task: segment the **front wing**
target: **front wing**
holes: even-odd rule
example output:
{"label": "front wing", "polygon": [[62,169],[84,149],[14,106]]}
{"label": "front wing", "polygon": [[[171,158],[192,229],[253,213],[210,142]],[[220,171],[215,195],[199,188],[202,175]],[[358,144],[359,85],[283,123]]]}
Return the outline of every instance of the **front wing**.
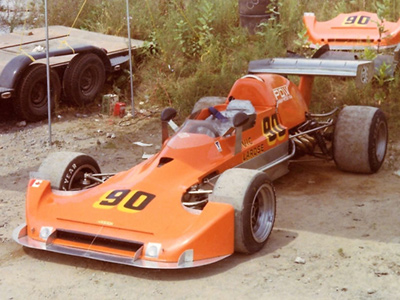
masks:
{"label": "front wing", "polygon": [[[18,243],[26,247],[75,256],[88,258],[96,260],[115,263],[143,268],[162,269],[175,269],[197,267],[213,263],[223,259],[231,255],[220,256],[201,260],[193,261],[193,252],[190,250],[185,251],[180,257],[178,262],[163,262],[140,259],[143,249],[143,244],[132,241],[122,240],[117,240],[110,237],[96,237],[100,242],[92,248],[99,248],[99,244],[101,244],[101,239],[104,243],[105,240],[112,241],[118,247],[130,248],[131,255],[121,255],[111,254],[93,249],[90,247],[86,249],[70,247],[70,246],[55,244],[52,242],[54,239],[54,233],[50,235],[46,242],[40,242],[29,237],[27,233],[27,224],[22,224],[13,231],[13,239]],[[83,235],[79,233],[69,232],[70,235]]]}

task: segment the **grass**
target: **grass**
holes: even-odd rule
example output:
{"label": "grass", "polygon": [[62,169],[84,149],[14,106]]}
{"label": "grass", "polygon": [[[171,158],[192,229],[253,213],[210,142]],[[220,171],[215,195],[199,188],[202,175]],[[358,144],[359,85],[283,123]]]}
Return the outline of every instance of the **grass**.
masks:
{"label": "grass", "polygon": [[[238,0],[137,0],[129,2],[131,19],[131,37],[146,40],[146,46],[140,55],[141,59],[136,62],[134,87],[136,104],[143,101],[152,105],[175,107],[183,117],[190,112],[195,101],[204,96],[226,96],[235,80],[245,74],[249,60],[271,57],[286,56],[286,50],[299,50],[300,34],[304,29],[302,18],[304,12],[314,12],[320,22],[330,19],[341,13],[346,13],[354,11],[366,11],[377,12],[388,20],[396,22],[399,17],[400,0],[374,0],[370,1],[360,0],[315,1],[301,0],[273,0],[279,11],[279,21],[265,23],[255,35],[251,35],[239,25]],[[327,78],[318,78],[314,87],[312,103],[312,110],[325,111],[333,107],[348,104],[365,104],[379,106],[387,113],[394,128],[400,128],[399,107],[399,78],[383,84],[371,84],[360,90],[356,89],[352,80],[344,81]],[[109,34],[127,36],[125,4],[125,0],[88,0],[74,23],[84,1],[80,0],[63,1],[49,0],[49,24],[58,24],[96,31]],[[121,74],[121,78],[114,78],[106,92],[119,93],[122,100],[129,97],[127,74]],[[26,22],[27,26],[43,26],[43,16],[38,12],[44,7],[32,6],[33,17]]]}

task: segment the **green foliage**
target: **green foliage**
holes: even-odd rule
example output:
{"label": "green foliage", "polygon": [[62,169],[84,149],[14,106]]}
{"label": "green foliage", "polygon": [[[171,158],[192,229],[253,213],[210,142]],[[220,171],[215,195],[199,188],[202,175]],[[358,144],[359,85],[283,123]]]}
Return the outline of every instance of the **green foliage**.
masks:
{"label": "green foliage", "polygon": [[[191,111],[192,105],[202,96],[226,96],[235,80],[246,73],[249,60],[271,57],[284,57],[288,48],[306,56],[311,56],[312,52],[303,47],[307,45],[306,33],[302,20],[304,12],[314,12],[319,21],[326,21],[342,13],[361,11],[377,12],[381,21],[381,36],[385,37],[385,29],[381,20],[398,21],[400,9],[400,0],[347,0],[325,1],[297,0],[272,0],[266,11],[271,14],[270,20],[259,25],[256,35],[251,35],[239,25],[238,0],[130,0],[131,36],[145,41],[145,46],[136,64],[134,87],[136,103],[144,101],[150,105],[161,106],[174,106],[184,116]],[[383,65],[379,68],[374,81],[360,90],[355,87],[354,81],[328,78],[317,78],[314,84],[311,109],[315,111],[327,111],[337,106],[348,104],[364,104],[381,106],[388,114],[392,120],[399,119],[400,112],[399,103],[400,96],[399,79],[386,77],[387,66]],[[126,22],[125,0],[88,0],[82,9],[84,0],[73,0],[67,1],[49,0],[49,24],[71,26],[76,19],[75,27],[104,33],[127,36]],[[122,96],[129,95],[128,74],[122,73],[114,82],[108,84],[109,92],[115,92]],[[26,27],[43,26],[43,11],[42,0],[33,8],[31,17],[26,20]],[[374,59],[378,53],[367,47],[361,55],[362,59]]]}
{"label": "green foliage", "polygon": [[394,80],[394,77],[388,75],[388,73],[392,67],[391,65],[386,63],[387,62],[383,62],[380,66],[381,67],[377,68],[376,73],[374,76],[374,78],[380,87],[383,87],[385,84]]}
{"label": "green foliage", "polygon": [[378,18],[382,21],[385,19],[390,19],[392,14],[392,10],[394,7],[392,6],[393,2],[392,0],[384,0],[381,2],[382,1],[377,1],[374,3],[374,7],[378,16]]}
{"label": "green foliage", "polygon": [[370,47],[365,47],[363,51],[360,56],[361,56],[361,59],[370,60],[374,60],[377,56],[377,51]]}
{"label": "green foliage", "polygon": [[[8,27],[8,30],[11,34],[16,28],[21,27],[27,29],[33,27],[34,23],[38,23],[36,17],[30,17],[33,16],[37,16],[40,5],[33,1],[13,0],[9,0],[1,2],[0,9],[0,25]],[[33,14],[29,14],[30,11]]]}

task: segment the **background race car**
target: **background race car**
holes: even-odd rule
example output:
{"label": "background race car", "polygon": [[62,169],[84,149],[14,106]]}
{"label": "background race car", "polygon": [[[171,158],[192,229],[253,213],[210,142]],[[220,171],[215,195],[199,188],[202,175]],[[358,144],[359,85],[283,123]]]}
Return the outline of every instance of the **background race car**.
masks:
{"label": "background race car", "polygon": [[[400,19],[396,22],[389,22],[381,18],[375,13],[360,11],[346,14],[340,14],[336,17],[330,20],[322,22],[317,21],[316,16],[312,13],[305,13],[303,17],[303,21],[307,31],[308,42],[311,48],[318,48],[324,46],[335,51],[327,51],[319,58],[330,59],[339,59],[348,60],[365,58],[364,49],[369,48],[377,51],[374,57],[368,57],[368,59],[373,59],[376,72],[383,68],[384,73],[389,76],[393,75],[400,59]],[[386,49],[385,53],[381,52]]]}

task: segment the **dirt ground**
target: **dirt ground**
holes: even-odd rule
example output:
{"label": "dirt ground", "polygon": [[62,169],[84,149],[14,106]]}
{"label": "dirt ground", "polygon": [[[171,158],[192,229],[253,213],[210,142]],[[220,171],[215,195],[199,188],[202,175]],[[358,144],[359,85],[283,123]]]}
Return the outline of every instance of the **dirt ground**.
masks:
{"label": "dirt ground", "polygon": [[[394,173],[400,171],[400,143],[391,141],[386,161],[382,169],[375,175],[360,175],[344,173],[336,169],[334,162],[299,162],[291,164],[291,173],[275,182],[277,193],[277,217],[274,229],[266,246],[258,253],[250,256],[235,254],[220,262],[199,268],[175,270],[160,270],[142,269],[24,248],[12,240],[13,229],[25,221],[25,192],[30,172],[37,170],[41,162],[49,152],[61,149],[84,152],[93,156],[105,172],[112,172],[126,169],[141,161],[143,153],[152,154],[159,150],[161,141],[159,120],[153,117],[147,118],[142,114],[122,126],[118,124],[120,120],[93,114],[87,115],[71,113],[55,117],[52,128],[53,147],[49,147],[47,122],[35,123],[20,127],[12,120],[0,124],[0,299],[261,299],[394,299],[400,296],[400,177]],[[138,147],[134,142],[151,143],[150,147]]]}

